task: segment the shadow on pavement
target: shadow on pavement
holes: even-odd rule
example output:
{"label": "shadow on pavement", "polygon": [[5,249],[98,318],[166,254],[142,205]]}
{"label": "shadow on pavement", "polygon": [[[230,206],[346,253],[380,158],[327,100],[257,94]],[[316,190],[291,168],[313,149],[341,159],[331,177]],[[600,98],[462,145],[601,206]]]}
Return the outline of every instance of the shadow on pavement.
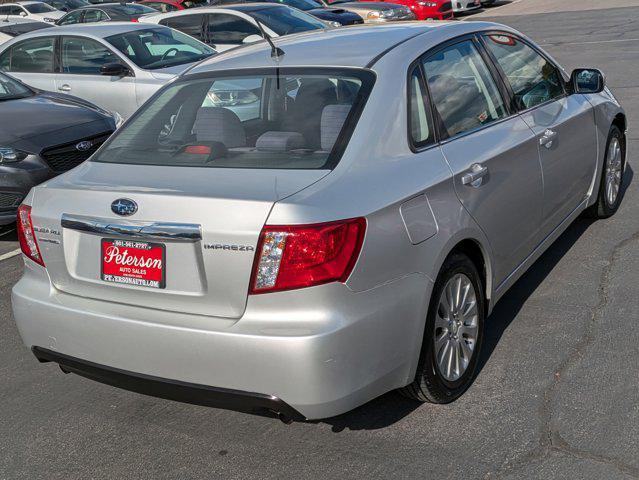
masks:
{"label": "shadow on pavement", "polygon": [[0,242],[17,242],[17,235],[15,227],[15,223],[10,225],[6,225],[0,226]]}
{"label": "shadow on pavement", "polygon": [[[486,364],[499,342],[503,334],[517,315],[527,300],[557,264],[593,222],[593,220],[579,217],[510,289],[497,304],[487,322],[481,355],[476,374],[478,374]],[[403,397],[398,392],[390,392],[340,416],[313,422],[332,425],[332,431],[338,433],[346,429],[353,430],[373,430],[390,426],[408,415],[419,407],[428,408],[430,407]],[[624,176],[624,183],[621,191],[622,199],[633,179],[634,173],[631,167],[627,164]]]}

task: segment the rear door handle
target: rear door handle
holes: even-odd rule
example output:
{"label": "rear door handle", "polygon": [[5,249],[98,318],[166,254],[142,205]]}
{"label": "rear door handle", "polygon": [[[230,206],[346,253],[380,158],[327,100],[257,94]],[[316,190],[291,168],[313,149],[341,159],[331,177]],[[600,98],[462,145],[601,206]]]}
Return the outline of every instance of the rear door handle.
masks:
{"label": "rear door handle", "polygon": [[468,185],[473,187],[477,187],[481,186],[483,177],[488,174],[488,167],[476,163],[471,166],[470,171],[463,175],[461,180],[463,185]]}
{"label": "rear door handle", "polygon": [[554,131],[550,129],[546,129],[541,137],[540,136],[539,142],[541,146],[545,146],[547,148],[551,148],[554,140],[556,139],[558,134]]}
{"label": "rear door handle", "polygon": [[71,87],[67,84],[64,84],[57,89],[64,92],[69,92],[71,91]]}

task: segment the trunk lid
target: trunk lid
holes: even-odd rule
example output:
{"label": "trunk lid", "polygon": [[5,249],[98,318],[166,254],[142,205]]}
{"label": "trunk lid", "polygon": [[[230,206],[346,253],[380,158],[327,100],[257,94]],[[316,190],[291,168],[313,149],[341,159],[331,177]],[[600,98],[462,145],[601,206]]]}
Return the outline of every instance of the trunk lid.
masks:
{"label": "trunk lid", "polygon": [[[53,285],[60,291],[85,297],[164,310],[239,319],[244,312],[258,237],[274,203],[305,188],[327,174],[327,170],[265,170],[127,165],[87,162],[68,173],[49,181],[35,190],[32,216],[42,255]],[[107,282],[102,279],[103,258],[102,239],[110,239],[161,244],[164,248],[165,289]],[[110,204],[119,199],[130,199],[138,205],[138,211],[130,216],[119,216],[112,212]],[[186,229],[187,233],[199,232],[200,238],[172,238],[172,234]],[[62,216],[70,220],[62,224]],[[99,230],[107,226],[107,233]],[[165,236],[154,236],[158,232]]]}

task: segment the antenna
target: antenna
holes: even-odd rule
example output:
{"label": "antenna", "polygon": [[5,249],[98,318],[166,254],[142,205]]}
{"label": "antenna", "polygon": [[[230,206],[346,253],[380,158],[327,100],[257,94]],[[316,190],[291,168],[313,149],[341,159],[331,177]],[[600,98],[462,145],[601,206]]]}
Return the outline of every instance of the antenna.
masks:
{"label": "antenna", "polygon": [[276,60],[280,60],[278,59],[286,53],[280,48],[275,46],[271,38],[265,31],[261,22],[254,18],[254,19],[258,26],[264,39],[268,42],[271,47],[271,57]]}

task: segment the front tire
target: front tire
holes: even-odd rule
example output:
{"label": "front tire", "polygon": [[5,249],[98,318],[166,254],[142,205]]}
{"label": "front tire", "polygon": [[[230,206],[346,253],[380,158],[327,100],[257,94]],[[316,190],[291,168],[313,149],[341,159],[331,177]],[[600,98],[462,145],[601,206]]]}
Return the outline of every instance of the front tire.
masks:
{"label": "front tire", "polygon": [[435,283],[429,306],[418,367],[414,381],[399,391],[404,395],[420,402],[449,403],[460,397],[472,383],[477,365],[483,336],[485,309],[485,301],[481,278],[473,262],[466,255],[455,253],[447,257]]}
{"label": "front tire", "polygon": [[621,200],[621,189],[623,182],[623,174],[625,170],[626,154],[626,145],[625,136],[617,126],[613,125],[610,130],[606,146],[606,152],[597,199],[596,203],[586,210],[586,215],[592,218],[603,219],[611,216],[618,210]]}

